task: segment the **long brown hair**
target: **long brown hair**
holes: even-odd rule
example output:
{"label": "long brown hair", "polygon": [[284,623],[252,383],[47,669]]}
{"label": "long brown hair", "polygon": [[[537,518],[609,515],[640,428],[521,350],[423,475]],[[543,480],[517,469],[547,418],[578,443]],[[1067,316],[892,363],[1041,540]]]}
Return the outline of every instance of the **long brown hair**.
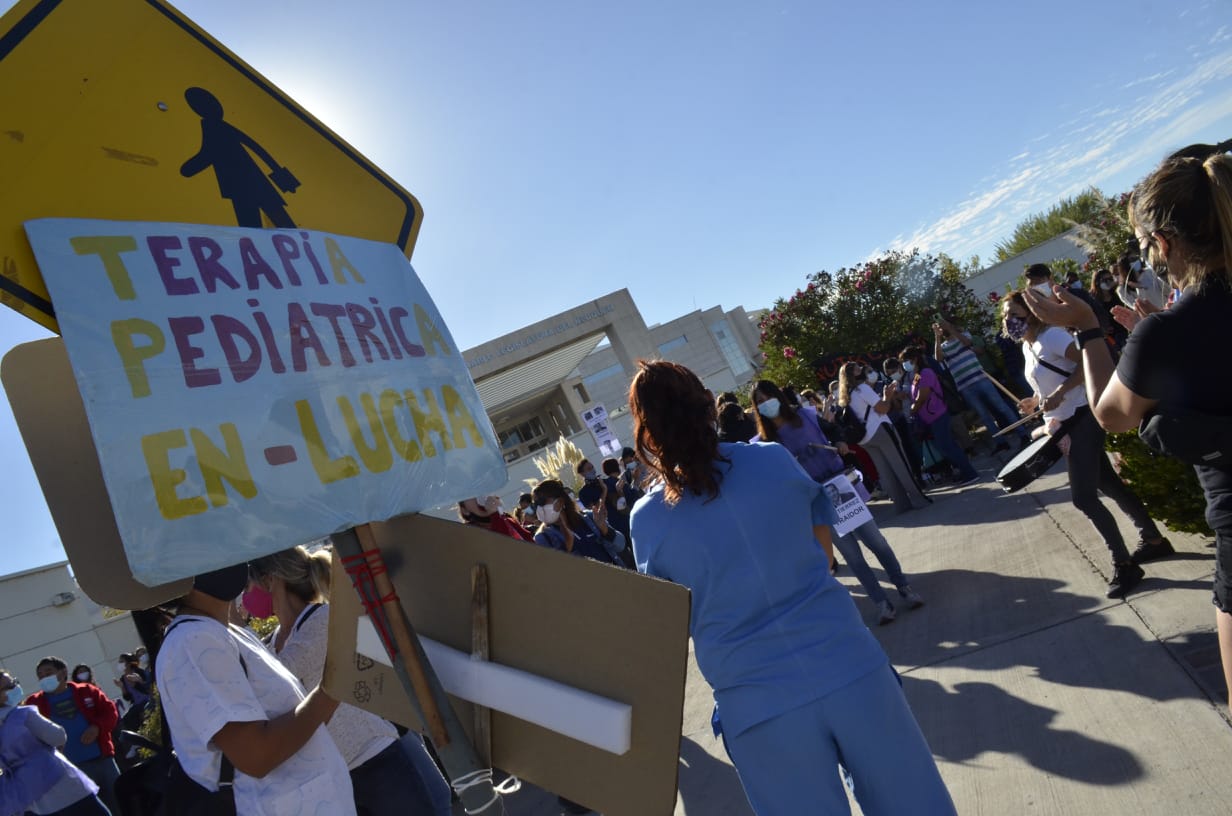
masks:
{"label": "long brown hair", "polygon": [[1201,283],[1212,273],[1222,271],[1225,280],[1232,280],[1232,160],[1222,152],[1205,158],[1171,156],[1133,189],[1128,204],[1129,221],[1137,233],[1152,236],[1158,232],[1173,241],[1179,241],[1187,267],[1182,277],[1175,272],[1171,276],[1175,285],[1182,287]]}
{"label": "long brown hair", "polygon": [[638,458],[662,477],[666,501],[673,505],[687,492],[712,498],[718,496],[721,474],[715,463],[723,458],[718,455],[718,435],[714,425],[715,407],[698,377],[688,368],[672,362],[638,360],[639,369],[631,384],[628,401],[634,420],[635,444]]}
{"label": "long brown hair", "polygon": [[766,419],[757,409],[756,394],[760,393],[767,398],[773,398],[779,401],[780,411],[779,416],[786,422],[797,428],[801,426],[802,421],[797,410],[793,407],[786,394],[778,385],[771,381],[762,379],[755,382],[750,389],[750,400],[754,407],[753,412],[759,435],[762,441],[771,442],[778,442],[778,436],[777,427],[773,420]]}

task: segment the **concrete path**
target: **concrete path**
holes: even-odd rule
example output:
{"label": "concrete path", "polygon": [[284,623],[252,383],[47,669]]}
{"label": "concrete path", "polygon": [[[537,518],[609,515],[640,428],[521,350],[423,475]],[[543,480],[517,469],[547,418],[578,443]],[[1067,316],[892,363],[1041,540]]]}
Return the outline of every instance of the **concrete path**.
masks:
{"label": "concrete path", "polygon": [[[1124,603],[1103,597],[1111,571],[1109,555],[1087,520],[1069,504],[1067,480],[1059,467],[1018,494],[1004,495],[992,478],[1000,464],[987,457],[976,461],[989,480],[987,484],[935,492],[933,507],[896,517],[884,501],[873,508],[904,568],[929,604],[916,611],[902,610],[894,624],[878,628],[873,607],[847,569],[839,575],[903,678],[904,688],[961,814],[1172,814],[1224,816],[1232,811],[1232,740],[1210,602],[1214,544],[1198,536],[1168,534],[1179,553],[1171,559],[1146,566],[1147,578]],[[688,678],[676,816],[744,816],[750,812],[733,769],[710,730],[711,693],[693,665]],[[509,816],[558,814],[554,798],[532,788],[507,801]],[[1138,537],[1127,519],[1117,514],[1131,550]]]}

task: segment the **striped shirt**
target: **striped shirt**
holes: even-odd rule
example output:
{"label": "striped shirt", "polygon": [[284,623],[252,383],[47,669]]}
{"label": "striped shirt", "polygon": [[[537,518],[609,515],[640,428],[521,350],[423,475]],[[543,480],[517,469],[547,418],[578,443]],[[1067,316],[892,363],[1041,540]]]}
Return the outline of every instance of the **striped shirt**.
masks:
{"label": "striped shirt", "polygon": [[[971,347],[965,345],[959,340],[947,340],[940,345],[945,358],[944,362],[959,389],[963,389],[984,378],[983,369],[975,353]],[[969,335],[964,334],[969,340]]]}

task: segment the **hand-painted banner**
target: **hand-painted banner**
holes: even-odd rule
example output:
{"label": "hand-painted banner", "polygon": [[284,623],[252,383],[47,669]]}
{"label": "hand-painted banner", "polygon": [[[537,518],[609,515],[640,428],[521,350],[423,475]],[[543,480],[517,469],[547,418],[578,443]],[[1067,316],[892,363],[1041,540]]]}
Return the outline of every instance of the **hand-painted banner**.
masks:
{"label": "hand-painted banner", "polygon": [[458,349],[433,302],[397,246],[319,232],[46,218],[25,225],[49,291],[83,399],[117,522],[136,579],[148,584],[161,583],[253,558],[347,528],[497,489],[507,480],[498,444]]}

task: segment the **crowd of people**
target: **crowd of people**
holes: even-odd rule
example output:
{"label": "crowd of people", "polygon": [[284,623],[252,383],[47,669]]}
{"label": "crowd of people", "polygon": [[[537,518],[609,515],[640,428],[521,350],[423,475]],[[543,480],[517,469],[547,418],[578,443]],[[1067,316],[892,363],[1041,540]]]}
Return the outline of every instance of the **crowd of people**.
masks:
{"label": "crowd of people", "polygon": [[[1108,597],[1123,598],[1143,579],[1142,565],[1174,553],[1140,500],[1116,473],[1104,449],[1105,432],[1139,428],[1149,445],[1196,465],[1217,543],[1214,603],[1225,676],[1232,689],[1232,396],[1226,359],[1188,351],[1217,347],[1221,325],[1232,313],[1232,163],[1221,149],[1192,146],[1168,159],[1136,188],[1127,205],[1138,243],[1110,268],[1059,280],[1041,263],[1026,270],[1027,285],[1001,300],[999,337],[981,338],[937,314],[931,342],[846,361],[835,379],[816,391],[760,379],[744,394],[711,394],[691,370],[667,361],[641,361],[628,393],[635,443],[616,456],[539,482],[506,514],[497,497],[465,498],[456,507],[461,522],[525,543],[680,583],[692,590],[690,629],[698,666],[715,694],[714,722],[756,813],[845,812],[850,789],[866,814],[953,813],[955,808],[892,667],[835,573],[846,563],[884,624],[925,603],[876,520],[847,510],[884,497],[895,515],[927,508],[944,488],[964,488],[983,479],[971,461],[982,434],[989,454],[1010,454],[1044,439],[1065,457],[1072,500],[1107,546],[1113,565]],[[28,696],[11,671],[0,671],[0,813],[140,814],[118,801],[116,730],[138,730],[146,717],[159,716],[163,740],[176,750],[162,794],[184,811],[285,814],[446,814],[450,808],[450,788],[422,737],[328,696],[320,686],[325,657],[331,555],[299,547],[195,577],[191,590],[168,606],[133,613],[146,647],[119,657],[115,683],[126,713],[95,682],[91,668],[48,656],[34,667],[40,690]],[[1133,521],[1141,539],[1131,552],[1101,494]],[[278,622],[263,640],[239,623],[249,615]],[[875,555],[894,590],[887,593],[866,561],[861,547]],[[583,806],[561,799],[564,812],[586,812]]]}
{"label": "crowd of people", "polygon": [[24,772],[10,774],[20,785],[0,784],[0,813],[64,814],[68,816],[119,813],[116,787],[122,764],[126,767],[136,758],[136,749],[120,741],[121,731],[138,731],[148,713],[152,680],[145,646],[118,656],[114,683],[118,692],[110,696],[96,683],[92,667],[79,663],[71,669],[61,657],[45,656],[33,667],[39,690],[28,694],[15,673],[0,669],[0,772],[21,767]]}

